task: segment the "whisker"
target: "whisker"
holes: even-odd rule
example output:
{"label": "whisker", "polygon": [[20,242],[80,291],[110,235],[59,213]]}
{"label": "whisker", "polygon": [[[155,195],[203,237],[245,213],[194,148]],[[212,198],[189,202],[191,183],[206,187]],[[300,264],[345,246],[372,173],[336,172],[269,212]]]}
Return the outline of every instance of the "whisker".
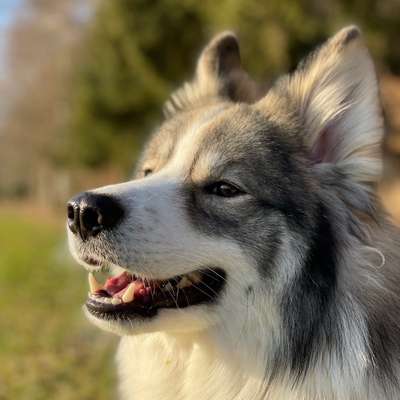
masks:
{"label": "whisker", "polygon": [[177,298],[175,298],[175,296],[173,294],[173,288],[171,293],[171,289],[168,288],[167,290],[175,304],[177,309],[180,310],[180,308],[177,302]]}
{"label": "whisker", "polygon": [[[204,282],[202,280],[201,284],[205,286],[207,288],[216,296],[218,296],[218,293],[211,287]],[[196,287],[195,284],[194,286]]]}
{"label": "whisker", "polygon": [[184,294],[186,301],[187,305],[191,304],[190,303],[188,298],[184,290],[182,290],[183,295]]}
{"label": "whisker", "polygon": [[[193,287],[200,291],[202,293],[206,296],[211,300],[213,300],[213,297],[208,293],[201,289],[195,284],[193,284]],[[217,293],[210,288],[208,287],[211,291],[212,290],[215,295],[217,295]]]}
{"label": "whisker", "polygon": [[227,279],[223,276],[213,269],[209,267],[207,267],[207,271],[204,271],[203,273],[208,276],[212,278],[213,278],[213,276],[208,274],[207,273],[207,272],[211,272],[214,276],[215,275],[224,281],[227,282]]}

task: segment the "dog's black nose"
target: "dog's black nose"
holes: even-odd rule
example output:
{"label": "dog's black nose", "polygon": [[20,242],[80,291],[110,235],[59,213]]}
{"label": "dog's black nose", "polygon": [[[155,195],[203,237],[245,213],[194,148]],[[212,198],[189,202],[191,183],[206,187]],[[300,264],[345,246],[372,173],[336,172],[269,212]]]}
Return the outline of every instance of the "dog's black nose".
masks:
{"label": "dog's black nose", "polygon": [[107,195],[91,193],[82,193],[69,201],[67,208],[68,228],[75,234],[79,234],[83,240],[96,236],[97,234],[106,229],[111,229],[115,227],[121,219],[124,213],[123,209],[119,202],[113,197]]}

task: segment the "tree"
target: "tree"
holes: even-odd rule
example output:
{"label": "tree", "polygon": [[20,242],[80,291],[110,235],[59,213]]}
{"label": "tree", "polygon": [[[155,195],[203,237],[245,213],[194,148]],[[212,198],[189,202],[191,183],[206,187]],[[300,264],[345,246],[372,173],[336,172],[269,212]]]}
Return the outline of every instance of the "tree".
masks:
{"label": "tree", "polygon": [[[76,146],[73,152],[82,163],[94,166],[113,160],[126,168],[131,166],[135,153],[145,134],[151,130],[159,119],[159,109],[169,92],[189,71],[198,48],[198,44],[204,40],[205,34],[202,29],[204,18],[195,2],[179,7],[170,7],[166,0],[151,3],[138,0],[123,0],[112,2],[104,1],[95,16],[93,25],[89,33],[86,46],[87,52],[86,62],[82,65],[74,99],[73,142]],[[187,24],[190,28],[185,31],[181,28]]]}
{"label": "tree", "polygon": [[237,31],[243,44],[242,49],[244,63],[252,73],[261,80],[271,80],[276,74],[294,67],[299,58],[341,26],[350,22],[357,22],[365,29],[372,48],[390,67],[397,68],[400,62],[400,55],[386,48],[383,38],[390,43],[400,39],[398,29],[392,29],[399,13],[396,0],[390,0],[383,5],[377,0],[360,1],[334,0],[327,2],[304,0],[294,2],[286,0],[272,0],[264,3],[257,0],[186,1],[160,0],[151,2],[144,0],[126,0],[106,1],[100,3],[87,38],[86,49],[87,57],[81,67],[74,100],[73,127],[73,141],[75,148],[76,161],[88,165],[95,166],[112,161],[126,168],[130,167],[144,138],[157,124],[161,117],[160,108],[171,90],[184,79],[188,79],[194,68],[194,61],[202,46],[211,35],[221,29],[232,28]]}
{"label": "tree", "polygon": [[0,140],[0,151],[2,160],[0,171],[1,190],[8,192],[31,192],[42,189],[40,176],[54,170],[61,158],[63,147],[65,142],[67,121],[69,121],[69,89],[74,63],[73,55],[77,52],[78,41],[81,36],[84,23],[82,19],[82,1],[60,0],[56,2],[48,0],[32,0],[26,2],[19,12],[8,34],[7,59],[7,95],[4,101],[7,111],[3,117]]}

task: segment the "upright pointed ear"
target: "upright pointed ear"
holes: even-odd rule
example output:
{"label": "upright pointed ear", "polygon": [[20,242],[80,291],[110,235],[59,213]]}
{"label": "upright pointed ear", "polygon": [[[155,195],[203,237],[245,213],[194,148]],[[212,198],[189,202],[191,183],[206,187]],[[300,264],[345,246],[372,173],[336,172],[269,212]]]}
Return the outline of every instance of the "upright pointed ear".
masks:
{"label": "upright pointed ear", "polygon": [[212,98],[218,98],[232,101],[247,102],[252,102],[256,100],[259,91],[255,83],[242,68],[240,54],[238,39],[233,32],[227,31],[216,35],[204,49],[201,54],[197,63],[195,77],[193,82],[184,84],[185,85],[174,93],[166,104],[165,108],[166,114],[173,114],[178,111],[186,109],[204,103]]}
{"label": "upright pointed ear", "polygon": [[331,163],[339,166],[342,171],[361,183],[374,183],[380,178],[382,165],[381,144],[383,133],[383,123],[378,86],[374,65],[357,27],[351,26],[340,31],[301,64],[294,73],[281,79],[257,106],[265,110],[278,110],[274,118],[279,118],[279,110],[290,108],[303,136],[313,163]]}

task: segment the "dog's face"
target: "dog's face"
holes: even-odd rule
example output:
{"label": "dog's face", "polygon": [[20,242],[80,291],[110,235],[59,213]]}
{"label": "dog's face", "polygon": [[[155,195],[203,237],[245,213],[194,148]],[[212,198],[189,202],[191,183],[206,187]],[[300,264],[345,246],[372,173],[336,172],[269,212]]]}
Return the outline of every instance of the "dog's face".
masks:
{"label": "dog's face", "polygon": [[375,77],[372,64],[355,27],[338,33],[292,75],[283,77],[264,97],[260,97],[256,87],[241,68],[238,46],[235,36],[230,33],[221,34],[207,46],[200,57],[194,82],[179,90],[166,105],[167,118],[148,144],[138,165],[135,180],[93,190],[72,199],[68,210],[69,240],[72,253],[88,270],[109,269],[117,274],[102,285],[90,275],[91,293],[85,307],[87,316],[97,325],[120,335],[162,330],[179,332],[228,327],[230,332],[251,325],[256,329],[278,331],[284,323],[287,292],[303,272],[322,285],[335,283],[335,271],[315,271],[317,261],[308,251],[313,248],[316,234],[332,235],[324,222],[327,218],[325,198],[334,197],[346,204],[350,185],[368,193],[379,175],[380,158],[378,150],[382,132]]}

